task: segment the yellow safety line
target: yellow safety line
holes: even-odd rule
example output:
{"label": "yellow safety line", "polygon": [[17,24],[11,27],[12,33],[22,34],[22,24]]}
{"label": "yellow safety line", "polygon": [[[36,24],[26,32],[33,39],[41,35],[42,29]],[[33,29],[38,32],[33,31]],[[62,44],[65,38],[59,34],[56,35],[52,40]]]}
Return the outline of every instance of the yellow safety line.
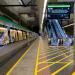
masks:
{"label": "yellow safety line", "polygon": [[74,62],[72,61],[68,63],[53,73],[49,75],[55,75],[67,67]]}
{"label": "yellow safety line", "polygon": [[[58,51],[56,50],[52,50],[54,51],[47,51],[43,53],[41,51],[40,56],[48,53],[53,53]],[[59,49],[59,51],[60,51],[60,50]]]}
{"label": "yellow safety line", "polygon": [[51,47],[69,47],[67,46],[48,46]]}
{"label": "yellow safety line", "polygon": [[71,62],[72,61],[67,61],[69,62],[46,62],[43,64],[48,63],[56,63],[63,64]]}
{"label": "yellow safety line", "polygon": [[73,72],[72,75],[75,75],[75,72]]}
{"label": "yellow safety line", "polygon": [[35,68],[34,75],[37,75],[38,65],[38,60],[40,49],[40,41],[39,43],[37,55]]}
{"label": "yellow safety line", "polygon": [[65,47],[63,46],[48,46],[51,47]]}
{"label": "yellow safety line", "polygon": [[53,50],[48,49],[50,50],[45,49],[44,51],[40,51],[40,53],[50,52],[53,51]]}
{"label": "yellow safety line", "polygon": [[47,51],[45,50],[50,51],[50,48],[45,48],[40,52],[44,52]]}
{"label": "yellow safety line", "polygon": [[48,51],[44,53],[41,52],[40,55],[41,56],[48,53],[53,53],[57,51]]}
{"label": "yellow safety line", "polygon": [[[45,56],[40,58],[40,59],[53,55],[59,53],[59,52],[58,50],[57,52],[50,54],[45,55]],[[59,51],[64,53],[66,51],[64,50],[63,50],[61,51]],[[69,52],[68,50],[67,52]]]}
{"label": "yellow safety line", "polygon": [[10,69],[6,74],[6,75],[10,75],[11,73],[18,64],[24,57],[33,45],[34,43],[23,53],[23,54],[17,61]]}
{"label": "yellow safety line", "polygon": [[70,53],[68,52],[64,52],[64,53],[57,56],[51,58],[42,62],[39,62],[39,64],[45,63],[46,62],[55,58],[63,55],[67,53]]}
{"label": "yellow safety line", "polygon": [[[59,51],[54,52],[56,53],[52,52],[51,54],[49,51],[50,54],[47,54],[47,56],[45,54],[44,57],[42,55],[40,59],[44,58],[45,57],[49,56],[50,55],[50,56],[58,53]],[[60,52],[66,52],[66,50],[61,50]],[[69,51],[72,52],[72,51],[73,50]],[[67,52],[69,52],[68,50]]]}
{"label": "yellow safety line", "polygon": [[[52,53],[57,52],[56,50],[54,51],[49,51],[51,50],[47,51],[43,53],[41,51],[40,56],[41,56],[48,53]],[[60,50],[57,51],[61,51],[61,50]],[[62,50],[62,52],[63,51],[65,50]],[[67,51],[66,49],[65,51]]]}
{"label": "yellow safety line", "polygon": [[[53,64],[51,64],[37,71],[39,72],[55,64],[54,62]],[[68,56],[65,56],[67,57],[60,59],[62,60],[56,61],[59,62],[71,56],[72,54]]]}

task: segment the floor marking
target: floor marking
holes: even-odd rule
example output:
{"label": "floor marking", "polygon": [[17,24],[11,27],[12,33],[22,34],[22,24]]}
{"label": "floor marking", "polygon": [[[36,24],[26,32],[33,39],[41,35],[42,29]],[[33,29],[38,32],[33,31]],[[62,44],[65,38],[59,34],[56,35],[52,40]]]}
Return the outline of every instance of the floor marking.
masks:
{"label": "floor marking", "polygon": [[[51,64],[43,68],[42,68],[36,72],[39,72],[55,64],[54,62],[53,64]],[[59,62],[71,56],[72,54],[68,56],[65,56],[67,57],[60,59],[62,60],[56,61]]]}
{"label": "floor marking", "polygon": [[71,62],[72,61],[67,61],[69,62],[45,62],[48,63],[54,63],[57,64],[55,63],[64,64]]}
{"label": "floor marking", "polygon": [[[40,56],[41,56],[48,53],[52,53],[57,52],[57,51],[56,49],[55,51],[48,51],[47,53],[47,51],[43,53],[41,52],[40,51]],[[62,50],[58,50],[59,51],[60,51]],[[63,49],[62,52],[63,51],[64,51]],[[65,51],[67,51],[66,49]]]}
{"label": "floor marking", "polygon": [[[40,58],[39,60],[46,57],[51,56],[55,54],[59,53],[59,51],[55,52],[57,53],[54,53],[46,55],[45,56]],[[60,52],[63,52],[64,54],[65,50],[63,50],[61,51]],[[69,52],[68,50],[67,52]]]}
{"label": "floor marking", "polygon": [[[67,46],[48,46],[51,47],[69,47]],[[72,47],[71,45],[70,47]]]}
{"label": "floor marking", "polygon": [[48,51],[50,51],[50,47],[49,49],[44,49],[41,51],[42,53]]}
{"label": "floor marking", "polygon": [[11,73],[18,64],[23,58],[27,53],[33,45],[34,43],[24,52],[24,53],[18,60],[9,70],[6,74],[6,75],[10,75]]}
{"label": "floor marking", "polygon": [[[47,51],[44,53],[40,53],[40,56],[44,54],[51,53],[57,52],[57,50],[56,50],[54,51],[48,51],[47,53]],[[62,50],[58,50],[59,51],[60,51]],[[64,51],[63,49],[62,52],[63,51]],[[65,50],[65,51],[66,51],[67,50]]]}
{"label": "floor marking", "polygon": [[40,56],[44,55],[44,54],[56,52],[57,51],[48,51],[50,52],[40,53]]}
{"label": "floor marking", "polygon": [[47,53],[54,52],[53,50],[48,50],[50,51],[40,52],[40,55]]}
{"label": "floor marking", "polygon": [[49,75],[55,75],[67,67],[74,62],[72,61],[68,63],[53,73]]}
{"label": "floor marking", "polygon": [[43,53],[51,51],[53,51],[53,50],[49,48],[49,49],[42,50],[41,52]]}
{"label": "floor marking", "polygon": [[73,72],[72,75],[75,75],[75,72]]}
{"label": "floor marking", "polygon": [[70,52],[64,52],[64,53],[57,56],[51,58],[42,62],[39,62],[39,64],[41,64],[48,61],[60,56],[61,56],[65,54]]}
{"label": "floor marking", "polygon": [[37,75],[38,64],[38,60],[40,49],[40,40],[39,43],[37,55],[35,68],[34,75]]}

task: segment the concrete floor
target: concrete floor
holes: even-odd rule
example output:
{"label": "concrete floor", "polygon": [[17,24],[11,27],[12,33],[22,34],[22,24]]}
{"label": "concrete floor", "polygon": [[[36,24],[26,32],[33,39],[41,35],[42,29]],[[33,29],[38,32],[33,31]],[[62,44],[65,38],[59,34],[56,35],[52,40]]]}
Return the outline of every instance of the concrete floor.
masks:
{"label": "concrete floor", "polygon": [[8,71],[11,72],[5,75],[73,75],[75,74],[75,73],[73,74],[72,73],[74,72],[73,65],[74,65],[73,56],[74,55],[73,52],[74,48],[73,50],[73,46],[68,47],[66,46],[49,46],[47,40],[43,38],[40,37],[40,38],[35,41],[29,50],[26,55],[25,54],[21,61],[20,61],[16,64],[17,65]]}
{"label": "concrete floor", "polygon": [[23,58],[14,69],[10,74],[11,75],[34,75],[35,65],[36,59],[38,48],[38,40],[35,41],[37,42],[34,42],[32,46],[27,53]]}
{"label": "concrete floor", "polygon": [[74,63],[72,62],[74,62],[73,55],[74,57],[73,51],[73,49],[74,51],[73,46],[67,47],[69,46],[49,46],[47,42],[48,41],[44,39],[40,39],[40,45],[42,46],[38,47],[41,49],[39,49],[38,60],[37,71],[35,75],[37,74],[38,75],[72,75],[72,74],[74,71],[73,67]]}

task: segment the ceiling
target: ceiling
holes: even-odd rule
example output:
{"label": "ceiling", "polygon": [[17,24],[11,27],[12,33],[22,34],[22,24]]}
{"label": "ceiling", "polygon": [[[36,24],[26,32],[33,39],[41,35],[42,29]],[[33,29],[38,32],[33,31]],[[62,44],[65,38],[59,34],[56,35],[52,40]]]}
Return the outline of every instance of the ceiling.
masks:
{"label": "ceiling", "polygon": [[[13,1],[12,0],[2,0],[2,1],[0,1],[0,5],[7,5],[7,6],[4,7],[7,8],[9,11],[11,11],[13,14],[15,14],[16,16],[20,17],[20,19],[25,22],[25,25],[29,26],[30,28],[31,26],[35,26],[35,24],[37,25],[39,20],[38,20],[38,16],[36,15],[35,8],[36,8],[35,3],[36,0],[13,0]],[[27,5],[27,6],[23,6],[23,5]],[[32,6],[33,4],[34,6]],[[10,5],[8,6],[8,5]],[[21,6],[20,6],[21,5]]]}
{"label": "ceiling", "polygon": [[[14,19],[15,17],[20,18],[20,22],[22,20],[23,23],[26,23],[22,25],[24,26],[28,26],[27,27],[33,30],[36,30],[38,27],[38,32],[39,30],[39,28],[41,24],[43,11],[44,3],[45,0],[2,0],[1,2],[0,0],[0,5],[8,5],[4,7],[9,10],[11,12],[12,12],[12,18],[14,15]],[[72,12],[70,18],[71,19],[66,20],[62,20],[62,27],[69,24],[73,23],[74,17],[73,19],[74,14]],[[73,0],[48,0],[48,2],[62,2],[65,1],[63,2],[68,1],[75,1]],[[27,5],[28,6],[23,6],[23,5]],[[7,16],[8,15],[11,13],[8,14],[7,12]],[[0,14],[2,14],[1,11]]]}

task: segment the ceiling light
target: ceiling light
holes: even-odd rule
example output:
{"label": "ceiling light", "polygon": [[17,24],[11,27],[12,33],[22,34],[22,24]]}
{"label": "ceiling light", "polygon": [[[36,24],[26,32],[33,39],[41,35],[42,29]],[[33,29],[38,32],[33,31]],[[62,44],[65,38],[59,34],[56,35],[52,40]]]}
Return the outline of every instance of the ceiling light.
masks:
{"label": "ceiling light", "polygon": [[73,26],[75,24],[70,24],[61,28],[65,28],[70,26]]}
{"label": "ceiling light", "polygon": [[47,2],[47,0],[44,0],[44,4],[43,11],[42,19],[40,27],[42,31],[43,25],[43,23],[45,15],[46,8]]}

